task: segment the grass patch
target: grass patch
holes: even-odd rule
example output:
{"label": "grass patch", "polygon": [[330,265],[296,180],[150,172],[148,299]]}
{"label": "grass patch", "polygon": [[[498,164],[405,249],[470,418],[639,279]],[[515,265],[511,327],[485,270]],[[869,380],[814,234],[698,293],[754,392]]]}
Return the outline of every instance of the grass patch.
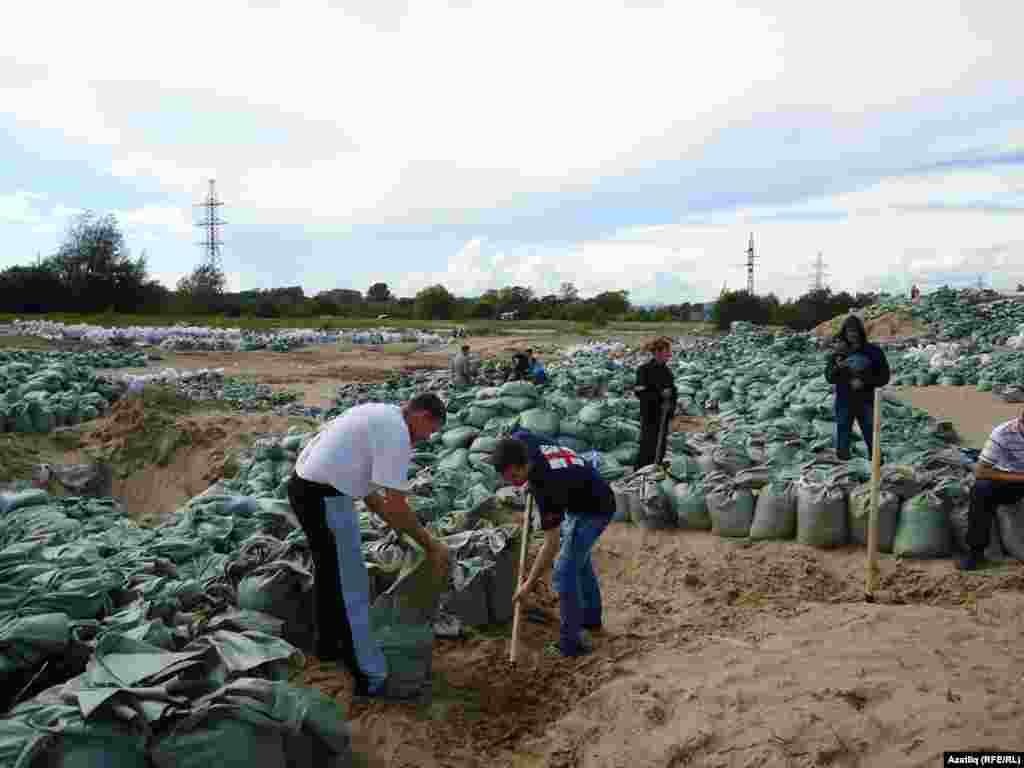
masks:
{"label": "grass patch", "polygon": [[11,335],[0,335],[0,349],[10,349],[40,351],[50,351],[55,349],[54,345],[48,340],[33,336]]}

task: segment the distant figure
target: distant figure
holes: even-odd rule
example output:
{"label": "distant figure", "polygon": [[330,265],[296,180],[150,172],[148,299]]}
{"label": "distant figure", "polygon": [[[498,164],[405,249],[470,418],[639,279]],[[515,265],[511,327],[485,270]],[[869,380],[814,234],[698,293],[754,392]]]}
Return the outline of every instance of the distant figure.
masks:
{"label": "distant figure", "polygon": [[860,317],[851,314],[844,321],[840,331],[834,339],[834,350],[827,360],[825,374],[826,381],[834,385],[835,401],[834,406],[835,428],[834,437],[835,449],[839,458],[847,461],[850,457],[850,440],[854,419],[859,424],[869,455],[872,453],[874,390],[889,383],[890,369],[884,353],[877,345],[868,343],[866,331]]}
{"label": "distant figure", "polygon": [[910,293],[910,297],[913,303],[917,303],[920,296],[920,292],[915,283],[911,289]]}
{"label": "distant figure", "polygon": [[463,388],[468,386],[472,383],[473,371],[473,367],[469,355],[471,347],[467,344],[463,344],[459,352],[454,357],[451,364],[452,382],[453,386],[457,388]]}
{"label": "distant figure", "polygon": [[530,371],[530,363],[533,353],[532,347],[524,351],[518,352],[513,356],[513,369],[510,376],[510,380],[524,380],[528,378]]}
{"label": "distant figure", "polygon": [[[666,336],[652,341],[644,350],[652,353],[652,359],[637,368],[635,392],[641,404],[640,420],[641,424],[640,446],[636,467],[641,467],[660,462],[664,455],[668,429],[667,422],[676,410],[677,392],[672,371],[666,366],[672,355],[671,342]],[[659,435],[662,439],[659,445]]]}
{"label": "distant figure", "polygon": [[529,376],[531,381],[538,386],[543,385],[546,381],[546,371],[542,362],[534,356],[531,360]]}

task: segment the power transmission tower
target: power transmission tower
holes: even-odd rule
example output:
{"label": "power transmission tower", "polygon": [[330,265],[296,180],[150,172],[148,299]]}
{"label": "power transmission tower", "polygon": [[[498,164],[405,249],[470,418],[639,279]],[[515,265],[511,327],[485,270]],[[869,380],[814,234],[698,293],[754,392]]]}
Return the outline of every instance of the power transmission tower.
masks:
{"label": "power transmission tower", "polygon": [[747,291],[750,295],[754,295],[754,270],[755,254],[753,233],[751,233],[748,248],[746,251],[747,261],[740,265],[747,268]]}
{"label": "power transmission tower", "polygon": [[823,258],[820,251],[817,258],[813,264],[814,268],[814,275],[811,287],[813,291],[821,291],[825,289],[825,278],[828,274],[824,269],[827,265],[823,262]]}
{"label": "power transmission tower", "polygon": [[221,267],[221,248],[223,243],[220,237],[220,227],[227,223],[218,217],[218,208],[224,204],[217,198],[214,179],[209,179],[209,193],[203,201],[194,205],[205,210],[203,221],[196,222],[195,226],[203,228],[205,238],[197,244],[203,247],[205,254],[205,260],[207,265],[219,271]]}

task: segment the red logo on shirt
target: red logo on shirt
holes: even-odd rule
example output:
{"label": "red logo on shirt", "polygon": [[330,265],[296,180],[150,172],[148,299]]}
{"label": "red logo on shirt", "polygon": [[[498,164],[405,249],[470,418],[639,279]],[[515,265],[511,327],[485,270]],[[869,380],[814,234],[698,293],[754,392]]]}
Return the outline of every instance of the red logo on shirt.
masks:
{"label": "red logo on shirt", "polygon": [[545,459],[552,469],[561,469],[566,468],[571,465],[580,466],[585,466],[585,462],[571,449],[558,446],[543,445],[540,449]]}

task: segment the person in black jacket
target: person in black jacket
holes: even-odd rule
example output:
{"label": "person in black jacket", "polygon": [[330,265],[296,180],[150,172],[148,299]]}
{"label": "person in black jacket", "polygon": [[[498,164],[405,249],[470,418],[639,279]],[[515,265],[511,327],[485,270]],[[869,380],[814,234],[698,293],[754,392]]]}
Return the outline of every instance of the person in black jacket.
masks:
{"label": "person in black jacket", "polygon": [[[652,355],[652,359],[637,368],[635,392],[641,403],[641,428],[640,445],[637,467],[643,467],[660,461],[664,455],[668,429],[667,422],[675,411],[677,399],[677,393],[673,375],[667,365],[672,353],[670,340],[664,336],[650,343],[646,348]],[[660,446],[658,440],[660,433],[664,433]]]}
{"label": "person in black jacket", "polygon": [[531,364],[531,360],[533,356],[533,350],[531,348],[514,354],[513,359],[514,366],[509,378],[511,380],[525,380],[529,378]]}
{"label": "person in black jacket", "polygon": [[865,328],[859,316],[849,315],[834,340],[834,350],[827,360],[825,372],[825,379],[834,385],[835,399],[834,411],[835,421],[834,442],[838,457],[843,460],[850,459],[850,443],[853,420],[859,424],[869,455],[872,451],[874,393],[877,388],[885,386],[890,380],[890,368],[882,348],[868,342]]}

